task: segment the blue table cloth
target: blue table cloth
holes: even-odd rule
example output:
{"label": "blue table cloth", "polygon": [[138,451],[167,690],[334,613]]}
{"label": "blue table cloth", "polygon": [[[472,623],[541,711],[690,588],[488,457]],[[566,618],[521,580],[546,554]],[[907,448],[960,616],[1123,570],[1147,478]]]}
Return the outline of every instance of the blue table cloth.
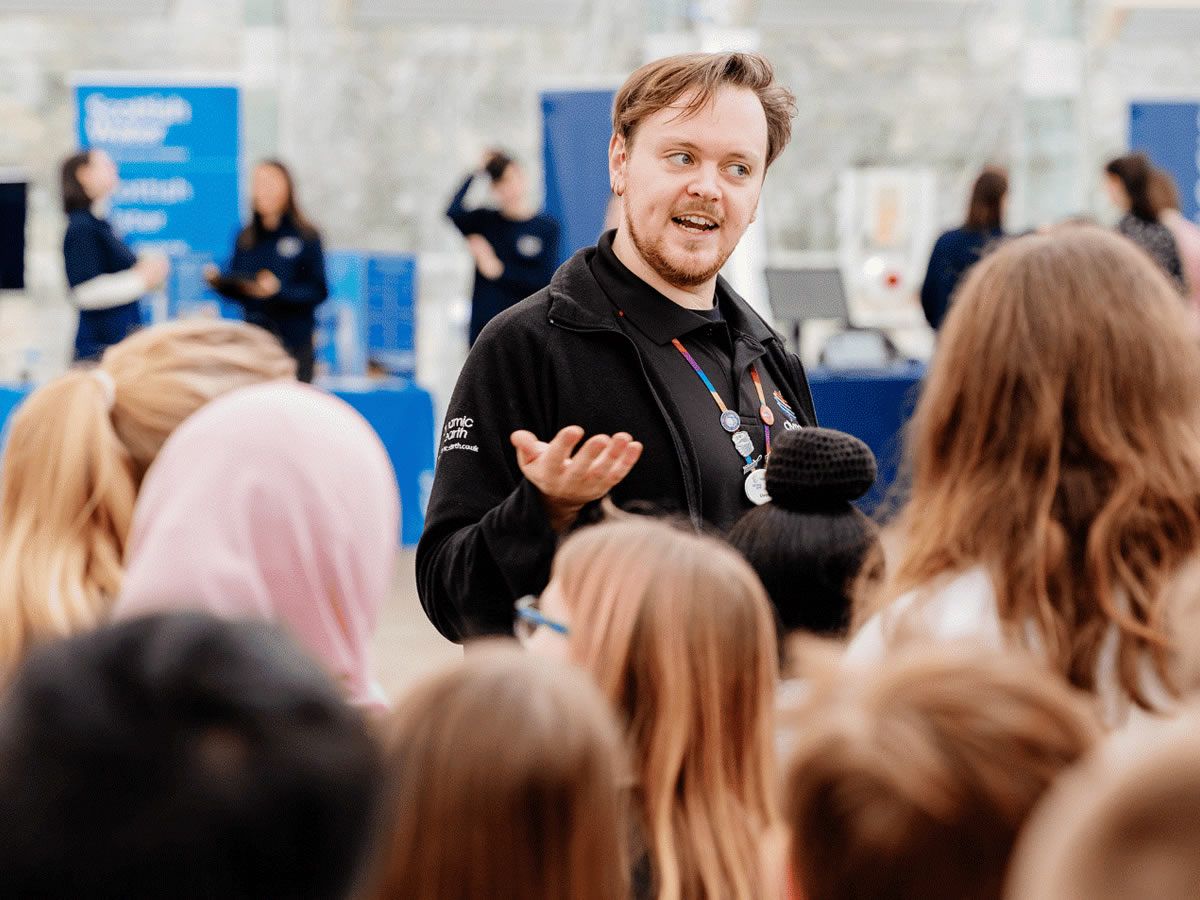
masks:
{"label": "blue table cloth", "polygon": [[898,495],[889,496],[895,489],[902,459],[904,430],[916,403],[926,366],[919,363],[906,363],[893,367],[875,370],[838,370],[815,368],[806,370],[819,423],[824,427],[836,429],[855,435],[870,446],[878,462],[878,477],[875,485],[859,505],[866,512],[886,512]]}
{"label": "blue table cloth", "polygon": [[[406,379],[390,379],[380,382],[363,379],[327,379],[319,385],[345,401],[359,412],[379,434],[394,468],[402,504],[401,541],[405,546],[415,545],[423,529],[424,514],[433,477],[435,440],[433,407],[430,394]],[[32,385],[11,385],[0,385],[0,429],[5,429],[10,415],[32,389]]]}

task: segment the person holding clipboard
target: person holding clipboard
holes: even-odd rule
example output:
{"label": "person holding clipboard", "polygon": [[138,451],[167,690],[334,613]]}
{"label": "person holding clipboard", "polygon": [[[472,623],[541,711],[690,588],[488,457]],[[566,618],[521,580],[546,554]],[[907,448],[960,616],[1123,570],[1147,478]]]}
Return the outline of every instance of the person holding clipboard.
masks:
{"label": "person holding clipboard", "polygon": [[272,331],[297,362],[297,378],[310,383],[313,377],[315,308],[328,297],[323,251],[319,233],[301,212],[295,199],[294,182],[288,169],[281,161],[270,159],[258,163],[251,178],[252,214],[250,222],[239,232],[228,268],[224,274],[214,266],[206,268],[205,279],[217,292],[243,306],[246,321]]}

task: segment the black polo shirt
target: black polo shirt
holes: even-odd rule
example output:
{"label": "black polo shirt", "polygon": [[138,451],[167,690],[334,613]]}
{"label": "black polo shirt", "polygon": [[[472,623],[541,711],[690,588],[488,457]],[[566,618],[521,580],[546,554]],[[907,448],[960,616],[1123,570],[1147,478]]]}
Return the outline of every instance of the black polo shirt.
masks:
{"label": "black polo shirt", "polygon": [[[618,259],[612,248],[615,232],[603,234],[589,265],[596,281],[620,313],[618,321],[635,343],[645,363],[647,374],[657,389],[670,397],[684,420],[677,424],[693,445],[700,470],[702,515],[720,530],[728,530],[753,505],[744,492],[746,459],[735,449],[731,436],[720,424],[720,411],[710,392],[671,340],[678,339],[707,375],[728,409],[739,412],[742,430],[753,440],[752,458],[764,467],[765,429],[759,414],[760,401],[750,374],[751,367],[765,352],[762,344],[748,333],[740,311],[718,284],[714,309],[704,312],[685,309],[641,280]],[[764,394],[776,422],[771,428],[773,436],[791,418],[775,397],[777,386],[763,366],[757,366]]]}

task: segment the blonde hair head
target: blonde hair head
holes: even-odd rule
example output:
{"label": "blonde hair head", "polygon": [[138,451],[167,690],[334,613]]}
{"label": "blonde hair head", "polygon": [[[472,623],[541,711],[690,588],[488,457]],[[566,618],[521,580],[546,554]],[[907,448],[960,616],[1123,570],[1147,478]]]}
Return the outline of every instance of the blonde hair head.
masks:
{"label": "blonde hair head", "polygon": [[610,709],[583,672],[498,643],[469,648],[464,662],[423,682],[402,698],[387,725],[389,810],[372,897],[389,900],[622,900],[629,892],[629,870],[625,850],[625,806],[619,784],[625,769],[619,732]]}
{"label": "blonde hair head", "polygon": [[715,539],[681,531],[659,521],[633,517],[584,529],[567,540],[555,558],[552,577],[571,611],[570,654],[589,671],[626,722],[644,833],[660,900],[702,896],[740,898],[767,897],[774,888],[763,855],[764,842],[778,825],[773,734],[777,660],[774,621],[764,589],[748,564],[733,550]]}
{"label": "blonde hair head", "polygon": [[174,322],[145,329],[108,349],[97,370],[72,370],[33,392],[13,415],[0,465],[0,681],[5,680],[33,642],[68,635],[101,622],[120,589],[124,551],[138,485],[171,430],[207,401],[236,387],[295,375],[295,364],[270,333],[253,326],[214,319]]}
{"label": "blonde hair head", "polygon": [[1123,900],[1127,898],[1154,898],[1158,900],[1191,900],[1196,897],[1200,880],[1200,738],[1194,712],[1164,729],[1153,732],[1153,746],[1138,747],[1135,758],[1117,759],[1115,746],[1060,782],[1039,807],[1016,847],[1005,896],[1009,900]]}
{"label": "blonde hair head", "polygon": [[788,824],[791,828],[791,869],[799,894],[811,900],[832,900],[855,896],[921,897],[927,900],[998,900],[1009,853],[1027,815],[1060,773],[1091,750],[1101,731],[1089,703],[1037,662],[1018,656],[990,656],[969,647],[923,646],[893,657],[873,671],[849,671],[837,666],[813,682],[813,693],[794,717],[795,745],[785,785]]}
{"label": "blonde hair head", "polygon": [[912,492],[894,527],[901,553],[879,598],[884,604],[945,574],[983,565],[992,578],[1000,621],[1017,641],[1031,630],[1051,666],[1084,690],[1095,691],[1098,662],[1106,636],[1115,631],[1118,639],[1117,674],[1123,692],[1141,706],[1151,707],[1139,669],[1147,655],[1168,684],[1162,593],[1169,577],[1200,545],[1200,353],[1178,294],[1146,254],[1125,239],[1088,225],[1012,240],[972,268],[951,310],[914,416],[908,442]]}

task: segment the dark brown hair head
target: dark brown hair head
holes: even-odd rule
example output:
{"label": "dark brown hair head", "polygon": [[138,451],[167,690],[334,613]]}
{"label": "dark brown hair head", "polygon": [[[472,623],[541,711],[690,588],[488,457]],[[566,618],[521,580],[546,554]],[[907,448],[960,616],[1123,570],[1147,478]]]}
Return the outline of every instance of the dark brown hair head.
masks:
{"label": "dark brown hair head", "polygon": [[979,231],[993,231],[1002,228],[1003,202],[1008,190],[1008,175],[1002,168],[988,167],[983,170],[974,183],[964,227],[968,230]]}

